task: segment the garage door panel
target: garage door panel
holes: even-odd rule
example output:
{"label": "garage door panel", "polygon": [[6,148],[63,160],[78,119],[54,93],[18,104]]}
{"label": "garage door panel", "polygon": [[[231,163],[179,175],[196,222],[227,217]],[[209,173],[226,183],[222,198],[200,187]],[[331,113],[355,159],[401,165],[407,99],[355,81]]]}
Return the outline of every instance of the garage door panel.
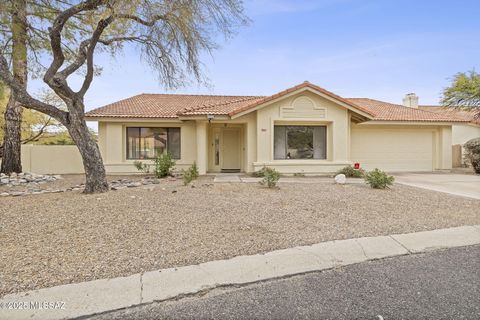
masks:
{"label": "garage door panel", "polygon": [[351,157],[352,161],[361,163],[362,167],[369,170],[376,168],[388,171],[429,171],[433,170],[433,132],[428,130],[414,130],[410,129],[400,130],[370,129],[355,129],[351,131]]}

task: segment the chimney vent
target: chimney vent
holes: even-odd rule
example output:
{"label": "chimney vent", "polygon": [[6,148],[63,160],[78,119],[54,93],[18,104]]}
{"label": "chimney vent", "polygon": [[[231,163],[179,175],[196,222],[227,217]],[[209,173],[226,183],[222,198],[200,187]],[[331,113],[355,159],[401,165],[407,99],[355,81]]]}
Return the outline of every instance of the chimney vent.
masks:
{"label": "chimney vent", "polygon": [[419,98],[415,93],[409,93],[408,95],[407,93],[403,99],[403,105],[407,107],[414,108],[418,108],[418,104]]}

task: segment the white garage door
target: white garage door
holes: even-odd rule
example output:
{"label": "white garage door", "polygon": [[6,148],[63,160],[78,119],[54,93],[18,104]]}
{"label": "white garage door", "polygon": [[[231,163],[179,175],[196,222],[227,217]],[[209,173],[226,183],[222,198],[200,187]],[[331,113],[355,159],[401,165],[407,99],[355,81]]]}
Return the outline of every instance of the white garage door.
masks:
{"label": "white garage door", "polygon": [[409,129],[397,129],[395,130],[389,129],[352,128],[351,137],[351,160],[354,162],[359,162],[363,168],[370,170],[376,168],[387,171],[429,171],[433,170],[433,147],[434,137],[433,132],[429,130]]}

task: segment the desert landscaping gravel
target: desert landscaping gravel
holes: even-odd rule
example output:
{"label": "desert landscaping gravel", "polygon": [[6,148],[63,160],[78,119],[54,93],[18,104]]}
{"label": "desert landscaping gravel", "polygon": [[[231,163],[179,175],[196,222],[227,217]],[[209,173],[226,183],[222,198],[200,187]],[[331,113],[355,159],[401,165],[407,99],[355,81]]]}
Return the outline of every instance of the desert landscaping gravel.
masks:
{"label": "desert landscaping gravel", "polygon": [[[184,187],[180,180],[162,180],[159,184],[119,190],[97,195],[84,195],[79,192],[57,193],[0,198],[0,295],[69,283],[121,276],[162,268],[192,264],[331,240],[419,231],[480,223],[480,201],[399,185],[387,190],[373,190],[363,184],[336,185],[328,181],[321,183],[280,183],[280,189],[271,190],[254,183],[214,184],[210,176],[195,181],[195,187]],[[54,183],[65,185],[80,183],[81,177],[73,176]]]}

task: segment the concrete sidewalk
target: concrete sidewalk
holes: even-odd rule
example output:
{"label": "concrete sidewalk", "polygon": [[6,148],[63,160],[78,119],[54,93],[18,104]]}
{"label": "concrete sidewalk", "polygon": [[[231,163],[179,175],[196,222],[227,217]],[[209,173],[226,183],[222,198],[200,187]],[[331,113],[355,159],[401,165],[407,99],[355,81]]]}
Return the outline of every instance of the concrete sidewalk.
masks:
{"label": "concrete sidewalk", "polygon": [[[249,256],[241,256],[227,260],[213,261],[197,265],[165,269],[113,279],[106,279],[60,286],[4,296],[0,301],[0,319],[56,319],[73,318],[174,298],[207,290],[220,286],[239,285],[303,273],[328,269],[371,260],[439,249],[480,244],[480,225],[476,225],[397,235],[361,238],[326,242],[308,246],[298,247]],[[37,303],[46,303],[52,303],[40,311]],[[8,310],[9,307],[22,308],[24,310]]]}

